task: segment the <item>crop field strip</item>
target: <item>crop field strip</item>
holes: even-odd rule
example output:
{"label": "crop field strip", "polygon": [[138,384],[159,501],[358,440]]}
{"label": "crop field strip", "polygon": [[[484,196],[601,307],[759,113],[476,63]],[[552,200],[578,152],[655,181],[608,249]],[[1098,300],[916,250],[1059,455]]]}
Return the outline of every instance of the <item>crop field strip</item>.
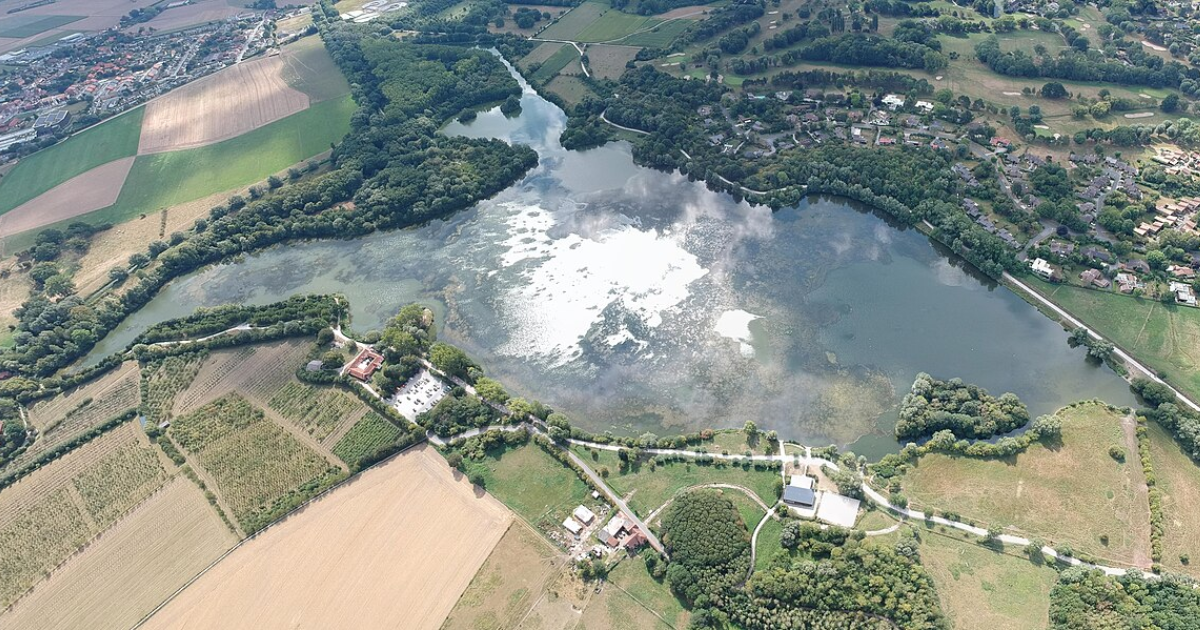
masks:
{"label": "crop field strip", "polygon": [[61,27],[83,19],[86,16],[64,15],[16,15],[18,16],[0,19],[0,38],[7,38],[20,39],[34,36],[49,30]]}
{"label": "crop field strip", "polygon": [[375,412],[368,412],[359,420],[338,440],[332,448],[332,453],[349,465],[354,465],[381,448],[395,442],[402,432],[398,427]]}
{"label": "crop field strip", "polygon": [[294,380],[293,373],[307,355],[310,343],[299,339],[234,349],[221,350],[211,353],[190,386],[176,400],[173,412],[177,415],[190,413],[196,409],[232,392],[237,392],[252,400],[265,405],[285,384]]}
{"label": "crop field strip", "polygon": [[228,394],[174,421],[168,432],[169,436],[199,464],[215,481],[217,491],[229,506],[235,517],[247,530],[257,512],[271,508],[274,503],[298,488],[331,472],[331,464],[321,455],[303,444],[281,427],[267,419],[262,412],[240,395]]}
{"label": "crop field strip", "polygon": [[159,365],[148,372],[143,371],[143,406],[147,422],[156,425],[171,418],[171,411],[176,397],[191,385],[206,358],[204,352],[165,357]]}
{"label": "crop field strip", "polygon": [[9,468],[14,470],[46,451],[128,410],[137,408],[140,403],[140,387],[136,362],[128,362],[118,369],[84,386],[34,405],[28,410],[29,421],[39,432],[37,439],[25,452],[10,463]]}
{"label": "crop field strip", "polygon": [[281,386],[268,402],[268,406],[286,419],[305,431],[316,440],[323,440],[336,430],[345,417],[363,407],[360,402],[348,395],[334,388],[317,388],[294,380]]}
{"label": "crop field strip", "polygon": [[18,602],[9,613],[0,614],[0,626],[30,630],[61,630],[67,628],[128,628],[237,542],[237,536],[228,530],[196,486],[181,475],[177,477],[109,529],[82,552],[69,560]]}
{"label": "crop field strip", "polygon": [[36,472],[0,494],[0,607],[8,605],[50,571],[72,555],[81,545],[103,531],[161,487],[169,478],[156,453],[132,422],[93,441]]}

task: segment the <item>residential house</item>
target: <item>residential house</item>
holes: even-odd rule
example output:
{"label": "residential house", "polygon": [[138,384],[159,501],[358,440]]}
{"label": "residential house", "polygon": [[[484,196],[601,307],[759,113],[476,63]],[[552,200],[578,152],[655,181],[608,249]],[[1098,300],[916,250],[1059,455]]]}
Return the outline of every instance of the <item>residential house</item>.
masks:
{"label": "residential house", "polygon": [[1080,274],[1080,279],[1086,284],[1090,284],[1099,288],[1106,289],[1112,284],[1103,274],[1102,272],[1096,269],[1088,269]]}
{"label": "residential house", "polygon": [[1053,279],[1055,272],[1054,267],[1047,261],[1041,258],[1036,258],[1030,261],[1030,265],[1031,271],[1036,275],[1044,280],[1049,281]]}
{"label": "residential house", "polygon": [[1050,242],[1049,249],[1051,253],[1057,256],[1066,257],[1071,255],[1075,251],[1075,247],[1074,243],[1055,240]]}
{"label": "residential house", "polygon": [[1194,279],[1196,275],[1195,271],[1191,266],[1177,265],[1173,265],[1168,267],[1167,271],[1177,278],[1189,280]]}
{"label": "residential house", "polygon": [[1191,286],[1187,284],[1178,282],[1171,282],[1169,286],[1171,292],[1175,295],[1175,299],[1177,303],[1183,304],[1188,306],[1197,307],[1197,301],[1196,296]]}
{"label": "residential house", "polygon": [[906,99],[900,95],[892,94],[887,94],[882,98],[882,103],[892,111],[904,106]]}

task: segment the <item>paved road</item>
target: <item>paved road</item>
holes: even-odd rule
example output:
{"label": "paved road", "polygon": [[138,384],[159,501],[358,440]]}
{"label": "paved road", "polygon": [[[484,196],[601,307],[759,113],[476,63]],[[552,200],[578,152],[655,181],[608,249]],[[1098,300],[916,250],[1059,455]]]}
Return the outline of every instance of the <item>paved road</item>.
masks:
{"label": "paved road", "polygon": [[649,135],[650,132],[634,128],[624,126],[611,121],[606,118],[606,110],[599,115],[600,120],[616,128],[642,135]]}
{"label": "paved road", "polygon": [[1092,338],[1113,343],[1114,353],[1128,365],[1143,374],[1149,379],[1165,386],[1181,401],[1194,411],[1200,411],[1200,406],[1172,386],[1161,379],[1151,370],[1139,362],[1112,341],[1105,338],[1065,310],[1007,272],[1004,272],[1003,278],[1026,293],[1039,303],[1053,311],[1060,317],[1075,327],[1084,328]]}
{"label": "paved road", "polygon": [[602,493],[621,511],[622,515],[634,523],[646,537],[650,545],[661,554],[667,555],[665,548],[661,542],[645,523],[629,508],[625,501],[612,490],[599,475],[588,466],[585,461],[568,448],[563,448],[569,458],[582,469],[597,488],[601,489]]}

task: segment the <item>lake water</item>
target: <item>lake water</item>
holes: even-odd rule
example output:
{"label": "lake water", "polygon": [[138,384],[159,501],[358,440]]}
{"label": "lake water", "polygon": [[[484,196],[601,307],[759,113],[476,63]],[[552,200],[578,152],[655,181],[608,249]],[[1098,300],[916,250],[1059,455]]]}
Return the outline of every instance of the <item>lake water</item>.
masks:
{"label": "lake water", "polygon": [[474,208],[419,228],[358,239],[290,244],[176,280],[100,345],[93,358],[118,350],[149,325],[205,306],[231,302],[264,304],[298,293],[342,292],[351,299],[355,330],[376,328],[404,304],[418,300],[436,309],[443,339],[461,346],[516,394],[544,400],[592,431],[675,433],[709,427],[739,427],[749,419],[788,438],[814,443],[854,444],[857,451],[874,457],[898,447],[889,435],[896,405],[919,371],[945,378],[958,376],[998,393],[1013,391],[1038,415],[1078,399],[1098,397],[1115,404],[1132,404],[1132,395],[1112,371],[1085,363],[1082,351],[1067,348],[1065,332],[1015,295],[971,273],[916,231],[900,229],[846,200],[817,198],[778,212],[733,201],[685,178],[635,166],[624,142],[581,153],[562,150],[557,141],[566,120],[561,111],[526,88],[521,116],[510,120],[493,109],[467,125],[452,123],[445,133],[498,138],[534,147],[541,164],[513,187]]}

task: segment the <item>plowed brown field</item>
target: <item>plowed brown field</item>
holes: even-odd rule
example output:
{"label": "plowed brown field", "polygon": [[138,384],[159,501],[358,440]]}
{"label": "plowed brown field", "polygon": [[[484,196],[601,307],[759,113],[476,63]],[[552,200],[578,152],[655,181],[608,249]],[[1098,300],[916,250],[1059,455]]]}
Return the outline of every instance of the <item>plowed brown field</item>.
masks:
{"label": "plowed brown field", "polygon": [[92,169],[57,186],[0,216],[0,237],[9,236],[85,214],[109,206],[115,202],[134,162],[133,156],[110,162]]}

